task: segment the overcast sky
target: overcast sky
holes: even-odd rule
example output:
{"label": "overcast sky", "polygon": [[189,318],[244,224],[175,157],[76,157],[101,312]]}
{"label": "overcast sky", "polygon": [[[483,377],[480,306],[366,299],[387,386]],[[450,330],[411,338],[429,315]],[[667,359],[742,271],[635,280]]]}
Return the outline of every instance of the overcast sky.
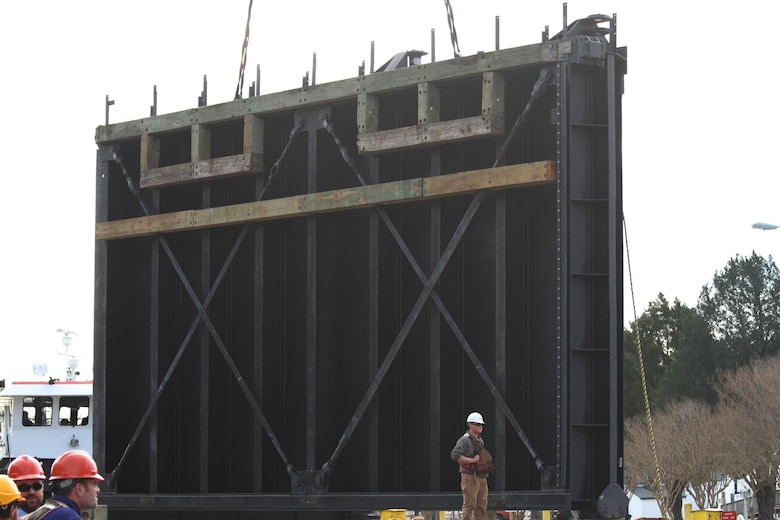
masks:
{"label": "overcast sky", "polygon": [[[0,206],[2,295],[0,379],[27,375],[33,363],[48,362],[52,370],[62,364],[59,328],[77,332],[70,352],[84,355],[81,368],[90,368],[93,324],[95,128],[104,123],[106,94],[116,103],[110,109],[111,123],[147,117],[155,84],[161,114],[195,107],[207,74],[209,105],[232,100],[236,86],[249,1],[132,0],[70,1],[43,0],[36,2],[5,2],[0,20],[3,196]],[[780,256],[780,231],[760,232],[749,227],[756,221],[780,223],[778,165],[774,160],[780,110],[775,95],[776,23],[780,9],[776,4],[748,0],[717,11],[704,1],[587,1],[568,2],[568,21],[596,13],[618,15],[618,44],[627,46],[629,58],[623,101],[624,207],[637,313],[641,313],[659,293],[694,307],[701,288],[736,255]],[[431,29],[436,29],[436,61],[453,57],[443,0],[297,2],[254,2],[244,92],[255,78],[256,64],[261,66],[261,94],[297,88],[317,53],[317,84],[354,77],[362,61],[368,64],[373,40],[377,67],[401,50],[430,49]],[[461,51],[466,55],[495,49],[495,16],[500,16],[501,48],[538,43],[546,24],[552,35],[562,29],[562,2],[451,1]],[[626,322],[633,319],[632,299],[626,271]]]}

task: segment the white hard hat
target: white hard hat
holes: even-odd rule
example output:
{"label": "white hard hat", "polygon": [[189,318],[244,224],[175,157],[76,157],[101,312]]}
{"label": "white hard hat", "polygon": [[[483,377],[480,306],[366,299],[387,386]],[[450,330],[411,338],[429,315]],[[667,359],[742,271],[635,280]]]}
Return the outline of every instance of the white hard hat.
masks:
{"label": "white hard hat", "polygon": [[468,415],[466,423],[470,423],[485,424],[483,417],[480,413],[476,412],[473,412]]}

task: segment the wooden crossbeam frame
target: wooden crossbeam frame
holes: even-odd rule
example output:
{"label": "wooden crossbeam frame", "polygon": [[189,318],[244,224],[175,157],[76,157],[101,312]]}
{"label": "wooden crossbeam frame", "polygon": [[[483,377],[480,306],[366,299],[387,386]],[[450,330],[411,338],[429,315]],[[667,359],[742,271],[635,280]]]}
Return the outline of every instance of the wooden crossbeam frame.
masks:
{"label": "wooden crossbeam frame", "polygon": [[527,67],[534,67],[562,60],[572,51],[570,40],[550,40],[542,43],[478,54],[471,56],[399,69],[386,73],[379,73],[260,96],[208,106],[126,122],[97,127],[95,138],[97,143],[110,143],[138,137],[145,133],[169,132],[190,127],[195,124],[208,125],[244,117],[247,113],[269,115],[293,109],[300,109],[352,99],[363,94],[372,95],[397,91],[415,84],[457,80],[483,73],[500,72]]}
{"label": "wooden crossbeam frame", "polygon": [[242,154],[213,158],[211,148],[212,130],[210,126],[205,124],[193,124],[190,128],[191,139],[190,162],[164,166],[160,166],[160,136],[145,130],[141,137],[140,174],[140,185],[141,189],[166,187],[190,182],[207,180],[217,177],[257,174],[263,171],[263,151],[264,121],[258,114],[245,114],[244,119]]}
{"label": "wooden crossbeam frame", "polygon": [[96,224],[96,240],[112,240],[144,236],[162,233],[186,231],[287,218],[292,218],[315,214],[362,208],[383,204],[396,204],[471,193],[486,189],[496,190],[553,183],[556,179],[556,165],[554,161],[540,161],[531,163],[476,170],[440,176],[413,179],[281,198],[277,199],[196,210],[189,210],[150,216],[106,222]]}
{"label": "wooden crossbeam frame", "polygon": [[440,120],[441,114],[440,87],[432,82],[421,82],[417,84],[418,125],[383,130],[378,130],[380,94],[363,91],[358,96],[358,132],[357,145],[359,154],[378,154],[479,138],[503,136],[505,130],[504,117],[505,95],[505,82],[503,74],[491,71],[482,73],[481,115],[445,121]]}

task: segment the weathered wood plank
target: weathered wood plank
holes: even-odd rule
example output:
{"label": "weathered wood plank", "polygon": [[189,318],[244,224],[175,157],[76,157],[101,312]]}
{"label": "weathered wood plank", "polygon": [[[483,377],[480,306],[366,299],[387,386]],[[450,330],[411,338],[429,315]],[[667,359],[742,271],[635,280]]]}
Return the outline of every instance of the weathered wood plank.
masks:
{"label": "weathered wood plank", "polygon": [[142,169],[140,173],[140,189],[153,188],[182,184],[193,180],[194,163],[185,163],[156,168]]}
{"label": "weathered wood plank", "polygon": [[418,84],[418,124],[423,124],[436,123],[440,122],[441,103],[440,98],[440,92],[437,85],[429,82]]}
{"label": "weathered wood plank", "polygon": [[500,115],[504,114],[505,108],[505,79],[503,74],[491,71],[483,74],[482,101],[482,115],[492,115],[490,114]]}
{"label": "weathered wood plank", "polygon": [[376,154],[413,148],[429,146],[450,142],[504,135],[504,115],[493,114],[485,116],[477,116],[435,123],[431,123],[375,132],[357,136],[358,153],[363,154]]}
{"label": "weathered wood plank", "polygon": [[542,161],[426,178],[421,178],[276,199],[200,210],[190,210],[160,215],[100,223],[96,224],[96,240],[109,240],[135,237],[153,234],[191,230],[286,218],[293,218],[313,214],[347,210],[383,204],[395,204],[473,192],[483,189],[502,189],[551,183],[556,179],[555,161]]}
{"label": "weathered wood plank", "polygon": [[101,223],[96,224],[96,240],[137,237],[152,235],[169,230],[181,230],[192,229],[194,221],[194,212],[190,210],[176,212],[157,215],[150,217],[140,217],[118,221]]}
{"label": "weathered wood plank", "polygon": [[206,161],[200,161],[195,164],[194,175],[194,180],[204,180],[215,177],[224,177],[238,175],[255,174],[263,172],[263,155],[259,153],[243,154],[210,159]]}
{"label": "weathered wood plank", "polygon": [[526,164],[483,169],[447,175],[424,178],[423,183],[423,198],[432,198],[456,195],[475,192],[484,189],[504,189],[521,186],[531,186],[553,182],[556,178],[556,163],[552,161],[540,161]]}
{"label": "weathered wood plank", "polygon": [[140,182],[141,189],[176,185],[196,181],[205,180],[216,177],[222,177],[240,175],[256,174],[263,172],[263,154],[256,153],[254,154],[242,154],[173,165],[141,171]]}
{"label": "weathered wood plank", "polygon": [[203,160],[207,160],[211,158],[211,129],[206,125],[196,124],[191,127],[191,162],[197,162]]}
{"label": "weathered wood plank", "polygon": [[508,70],[536,66],[562,59],[571,51],[571,41],[558,40],[484,53],[384,72],[244,99],[126,122],[97,127],[95,139],[98,144],[115,142],[140,137],[144,132],[159,133],[185,128],[194,124],[212,124],[243,117],[248,113],[264,115],[326,103],[330,104],[348,99],[354,98],[360,94],[375,94],[413,87],[420,83],[454,80],[487,72]]}
{"label": "weathered wood plank", "polygon": [[145,132],[141,137],[140,162],[140,167],[142,170],[156,168],[159,166],[160,149],[160,142],[158,137]]}
{"label": "weathered wood plank", "polygon": [[264,141],[264,119],[257,115],[253,114],[244,115],[243,149],[243,154],[262,154]]}
{"label": "weathered wood plank", "polygon": [[413,86],[417,83],[428,82],[448,81],[481,74],[486,72],[508,70],[544,64],[560,59],[559,42],[551,41],[539,44],[535,44],[490,52],[481,52],[474,55],[398,69],[388,72],[383,72],[365,76],[363,88],[366,93],[378,93],[392,91]]}
{"label": "weathered wood plank", "polygon": [[378,96],[370,94],[360,93],[357,98],[357,115],[358,133],[360,135],[377,131],[378,127],[379,101]]}

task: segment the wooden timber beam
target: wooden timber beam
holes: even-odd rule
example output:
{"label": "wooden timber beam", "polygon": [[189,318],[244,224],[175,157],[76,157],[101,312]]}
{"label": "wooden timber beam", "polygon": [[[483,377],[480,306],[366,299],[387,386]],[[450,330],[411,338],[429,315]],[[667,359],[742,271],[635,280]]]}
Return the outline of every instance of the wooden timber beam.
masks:
{"label": "wooden timber beam", "polygon": [[248,114],[266,115],[353,99],[362,95],[373,95],[415,87],[418,83],[450,81],[490,72],[496,72],[543,65],[562,60],[571,53],[572,45],[571,40],[551,40],[541,43],[477,54],[439,62],[425,64],[296,89],[217,104],[126,122],[97,127],[95,137],[96,144],[110,143],[139,137],[147,132],[152,134],[172,131],[189,127],[195,124],[209,125],[241,118]]}
{"label": "wooden timber beam", "polygon": [[374,154],[392,152],[425,146],[430,146],[479,138],[500,136],[504,134],[504,115],[491,115],[489,116],[477,116],[441,122],[436,122],[358,135],[357,142],[359,154]]}
{"label": "wooden timber beam", "polygon": [[140,176],[140,185],[141,189],[169,186],[195,181],[209,180],[215,177],[225,177],[239,175],[257,174],[263,172],[263,154],[240,154],[232,156],[201,160],[194,162],[172,165],[158,168],[142,169]]}
{"label": "wooden timber beam", "polygon": [[439,86],[431,82],[422,82],[417,85],[418,93],[418,120],[417,125],[393,129],[378,130],[378,116],[380,103],[377,94],[361,93],[358,98],[358,128],[357,145],[359,154],[377,154],[467,140],[478,138],[503,136],[505,129],[504,122],[505,88],[504,75],[494,71],[482,73],[482,108],[480,116],[441,121],[440,116],[441,103]]}
{"label": "wooden timber beam", "polygon": [[152,216],[106,222],[96,223],[96,240],[111,240],[144,236],[162,233],[185,231],[304,216],[313,214],[349,210],[385,204],[395,204],[476,192],[485,189],[497,190],[553,183],[556,179],[556,165],[554,161],[540,161],[431,177],[406,180],[281,198],[214,208],[182,211]]}

